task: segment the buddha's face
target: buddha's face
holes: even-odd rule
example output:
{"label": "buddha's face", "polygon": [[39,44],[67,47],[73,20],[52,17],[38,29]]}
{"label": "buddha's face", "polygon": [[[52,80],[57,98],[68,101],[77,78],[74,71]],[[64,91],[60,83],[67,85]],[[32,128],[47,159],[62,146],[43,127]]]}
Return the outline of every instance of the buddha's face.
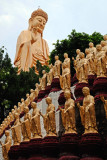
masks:
{"label": "buddha's face", "polygon": [[89,88],[88,87],[84,87],[82,90],[84,96],[87,96],[89,93]]}
{"label": "buddha's face", "polygon": [[47,96],[46,101],[47,104],[51,104],[52,101],[50,97],[48,97]]}
{"label": "buddha's face", "polygon": [[29,94],[26,94],[27,99],[29,96]]}
{"label": "buddha's face", "polygon": [[84,54],[85,53],[81,52],[80,57],[81,59],[84,58]]}
{"label": "buddha's face", "polygon": [[37,89],[38,87],[38,83],[37,82],[35,86],[36,86]]}
{"label": "buddha's face", "polygon": [[30,92],[33,93],[33,89],[31,89]]}
{"label": "buddha's face", "polygon": [[45,70],[43,70],[42,73],[45,74]]}
{"label": "buddha's face", "polygon": [[107,39],[107,35],[103,35],[105,36],[103,37],[106,42]]}
{"label": "buddha's face", "polygon": [[96,47],[97,51],[101,51],[102,47],[101,45],[97,45]]}
{"label": "buddha's face", "polygon": [[87,54],[89,54],[89,49],[86,49],[85,52]]}
{"label": "buddha's face", "polygon": [[65,99],[67,99],[71,97],[71,93],[69,91],[65,91],[64,94]]}
{"label": "buddha's face", "polygon": [[91,48],[94,46],[92,42],[90,42],[89,45],[90,49]]}
{"label": "buddha's face", "polygon": [[60,58],[57,56],[55,56],[55,60],[58,60]]}
{"label": "buddha's face", "polygon": [[6,137],[9,136],[9,130],[8,132],[6,129],[5,134]]}
{"label": "buddha's face", "polygon": [[25,100],[22,98],[21,101],[22,102]]}
{"label": "buddha's face", "polygon": [[45,18],[41,16],[37,16],[33,18],[32,21],[32,28],[36,31],[40,33],[42,33],[44,29],[46,22]]}
{"label": "buddha's face", "polygon": [[68,54],[66,53],[64,53],[64,58],[68,58]]}
{"label": "buddha's face", "polygon": [[101,41],[101,45],[103,48],[106,44],[106,42],[105,41]]}
{"label": "buddha's face", "polygon": [[76,51],[77,55],[80,54],[80,50],[78,48]]}

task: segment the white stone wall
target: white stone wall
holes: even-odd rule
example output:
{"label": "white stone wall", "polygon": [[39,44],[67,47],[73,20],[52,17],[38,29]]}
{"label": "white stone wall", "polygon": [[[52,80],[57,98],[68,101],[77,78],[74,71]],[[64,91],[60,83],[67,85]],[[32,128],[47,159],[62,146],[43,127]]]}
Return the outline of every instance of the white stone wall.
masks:
{"label": "white stone wall", "polygon": [[[52,102],[55,106],[56,111],[58,107],[58,98],[60,94],[62,91],[57,91],[59,92],[51,92],[48,96],[52,98]],[[45,101],[45,97],[44,99],[41,99],[43,100],[37,103],[37,107],[41,110],[42,114],[45,114],[46,112],[47,105]],[[60,125],[60,113],[58,110],[55,115],[56,121],[57,122],[56,124],[56,128],[57,134],[61,126]],[[42,136],[44,137],[46,134],[46,132],[44,128],[43,122],[43,118],[41,116],[40,120],[41,118],[41,128]],[[0,144],[0,160],[3,160],[2,153],[2,148]],[[5,135],[3,135],[1,139],[0,139],[3,144],[5,141]],[[74,97],[74,91],[75,87],[71,87],[71,91]],[[30,114],[32,114],[32,108],[30,111]],[[21,121],[23,121],[24,116],[23,118],[22,116]],[[11,128],[10,131],[10,135],[12,136],[11,132]],[[12,143],[13,145],[13,142]]]}

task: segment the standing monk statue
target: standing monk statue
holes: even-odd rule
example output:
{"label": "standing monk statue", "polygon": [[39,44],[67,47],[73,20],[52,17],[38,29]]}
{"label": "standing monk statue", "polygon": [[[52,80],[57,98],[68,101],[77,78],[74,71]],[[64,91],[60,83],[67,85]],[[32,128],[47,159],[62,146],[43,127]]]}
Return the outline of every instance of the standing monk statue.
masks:
{"label": "standing monk statue", "polygon": [[42,65],[46,65],[48,64],[49,56],[49,50],[47,42],[42,38],[43,34],[43,31],[45,27],[46,23],[48,19],[48,17],[47,13],[43,11],[43,10],[39,8],[31,14],[31,18],[29,20],[29,25],[28,30],[26,30],[22,31],[18,38],[17,43],[16,49],[16,53],[14,63],[15,66],[18,67],[18,75],[21,71],[21,70],[25,71],[29,71],[29,68],[34,67],[36,72],[36,63],[38,59]]}

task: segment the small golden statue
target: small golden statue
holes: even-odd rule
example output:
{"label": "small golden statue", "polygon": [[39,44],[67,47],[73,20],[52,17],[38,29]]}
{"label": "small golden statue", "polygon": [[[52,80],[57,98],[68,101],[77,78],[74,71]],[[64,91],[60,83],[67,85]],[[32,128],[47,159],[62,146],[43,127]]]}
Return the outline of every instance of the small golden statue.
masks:
{"label": "small golden statue", "polygon": [[14,120],[14,118],[11,112],[9,112],[10,122],[13,122]]}
{"label": "small golden statue", "polygon": [[39,85],[37,82],[35,85],[36,89],[35,87],[35,98],[38,97],[39,91],[39,87],[38,89]]}
{"label": "small golden statue", "polygon": [[26,95],[26,101],[25,99],[26,106],[29,106],[30,102],[30,97],[28,93]]}
{"label": "small golden statue", "polygon": [[45,70],[43,70],[42,73],[43,75],[41,79],[41,90],[45,90],[46,89],[46,85],[47,75]]}
{"label": "small golden statue", "polygon": [[24,120],[21,124],[21,128],[23,137],[23,141],[29,141],[31,138],[31,129],[30,131],[31,127],[30,125],[31,121],[31,116],[29,112],[29,108],[28,107],[24,107],[24,111],[25,115],[24,116]]}
{"label": "small golden statue", "polygon": [[41,116],[43,117],[44,127],[46,131],[46,133],[47,135],[45,136],[56,136],[56,128],[55,113],[55,107],[52,103],[52,99],[49,97],[47,97],[46,100],[46,102],[48,105],[46,112],[46,113],[44,116],[40,111]]}
{"label": "small golden statue", "polygon": [[55,63],[53,67],[53,72],[54,78],[59,78],[60,76],[60,71],[62,62],[59,60],[59,56],[56,55],[55,58]]}
{"label": "small golden statue", "polygon": [[23,98],[21,98],[21,102],[20,109],[21,113],[24,111],[25,103]]}
{"label": "small golden statue", "polygon": [[77,49],[76,52],[77,55],[75,60],[73,56],[72,58],[74,65],[75,71],[77,71],[77,65],[80,60],[80,56],[79,56],[81,52],[80,49]]}
{"label": "small golden statue", "polygon": [[41,129],[40,118],[40,111],[37,107],[36,103],[34,102],[32,102],[31,105],[32,109],[33,108],[31,122],[31,131],[34,139],[35,138],[41,138],[42,137],[41,133]]}
{"label": "small golden statue", "polygon": [[94,75],[95,74],[94,71],[94,55],[93,55],[91,51],[90,53],[90,51],[87,47],[85,50],[87,62],[87,67],[88,75]]}
{"label": "small golden statue", "polygon": [[65,106],[63,110],[59,105],[59,109],[61,112],[62,122],[65,129],[65,134],[70,133],[78,133],[76,132],[76,128],[75,113],[75,103],[73,99],[71,99],[71,94],[69,90],[65,90],[64,95],[66,99]]}
{"label": "small golden statue", "polygon": [[106,41],[107,43],[107,35],[104,35],[103,37],[104,41]]}
{"label": "small golden statue", "polygon": [[106,67],[107,63],[107,57],[105,51],[102,50],[102,46],[100,44],[96,46],[97,52],[96,53],[95,60],[94,64],[95,62],[95,70],[98,78],[99,77],[105,77],[106,75],[106,71],[107,67],[106,69],[107,65]]}
{"label": "small golden statue", "polygon": [[106,120],[107,118],[107,100],[104,99],[104,96],[100,96],[101,101],[103,102],[106,115]]}
{"label": "small golden statue", "polygon": [[51,63],[49,66],[50,71],[47,73],[47,86],[51,85],[53,78],[53,65]]}
{"label": "small golden statue", "polygon": [[95,108],[94,103],[95,105],[94,98],[94,97],[90,95],[90,89],[87,87],[83,87],[82,91],[84,95],[83,104],[83,106],[79,106],[81,105],[78,103],[77,104],[78,107],[80,112],[81,119],[82,125],[83,125],[85,130],[84,133],[84,134],[91,133],[98,133],[97,129],[96,120],[95,112]]}
{"label": "small golden statue", "polygon": [[80,60],[78,63],[76,68],[77,68],[76,72],[77,70],[76,74],[77,78],[79,81],[79,83],[87,83],[88,81],[87,67],[87,59],[85,57],[84,53],[82,52],[79,54]]}
{"label": "small golden statue", "polygon": [[30,97],[30,103],[33,102],[34,98],[35,98],[34,94],[34,90],[32,88],[30,91],[31,93],[29,97]]}
{"label": "small golden statue", "polygon": [[92,54],[95,59],[96,53],[96,48],[95,48],[93,43],[91,41],[89,44],[89,48],[90,54]]}
{"label": "small golden statue", "polygon": [[63,91],[67,90],[66,89],[70,90],[71,82],[70,68],[70,58],[68,58],[68,54],[66,53],[64,53],[64,57],[65,59],[63,63],[62,64],[62,77],[60,74],[60,85]]}
{"label": "small golden statue", "polygon": [[12,132],[12,137],[14,144],[15,145],[19,145],[21,141],[21,123],[19,118],[19,114],[17,113],[14,114],[15,119],[14,126],[11,128]]}
{"label": "small golden statue", "polygon": [[5,138],[5,143],[4,144],[0,141],[1,146],[2,144],[2,153],[4,160],[9,160],[8,153],[10,149],[12,142],[12,140],[10,136],[10,132],[7,130],[5,132],[6,140]]}

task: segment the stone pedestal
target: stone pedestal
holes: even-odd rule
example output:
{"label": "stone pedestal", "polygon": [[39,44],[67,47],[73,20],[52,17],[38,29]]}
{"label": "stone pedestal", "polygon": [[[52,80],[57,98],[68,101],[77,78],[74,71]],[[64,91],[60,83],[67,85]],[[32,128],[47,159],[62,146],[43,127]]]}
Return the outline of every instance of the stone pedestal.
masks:
{"label": "stone pedestal", "polygon": [[96,75],[89,75],[88,78],[88,82],[90,90],[90,94],[93,95],[94,94],[93,85],[95,78],[96,80]]}
{"label": "stone pedestal", "polygon": [[50,92],[56,92],[61,90],[59,78],[54,78],[52,81],[51,88],[52,88]]}
{"label": "stone pedestal", "polygon": [[8,154],[9,156],[9,160],[18,160],[19,156],[19,149],[20,145],[13,145],[15,146],[11,146],[11,147]]}
{"label": "stone pedestal", "polygon": [[51,90],[51,85],[50,85],[46,87],[45,92],[45,98],[48,96]]}
{"label": "stone pedestal", "polygon": [[31,139],[29,143],[29,159],[27,160],[42,160],[42,139],[41,138],[37,138],[35,139]]}
{"label": "stone pedestal", "polygon": [[77,134],[65,134],[61,137],[60,144],[60,156],[59,160],[79,160],[79,157],[77,156],[78,154],[78,143],[79,139]]}
{"label": "stone pedestal", "polygon": [[88,133],[90,134],[85,134],[81,136],[81,138],[79,146],[79,150],[82,158],[80,159],[83,160],[89,160],[87,159],[94,160],[92,159],[97,160],[101,160],[103,159],[99,157],[102,157],[102,141],[99,134],[97,133]]}
{"label": "stone pedestal", "polygon": [[74,93],[76,98],[75,102],[79,102],[80,104],[82,102],[84,97],[82,92],[82,88],[85,87],[89,87],[88,83],[77,83],[76,86]]}
{"label": "stone pedestal", "polygon": [[100,77],[96,78],[93,84],[93,88],[95,95],[95,101],[99,100],[101,95],[103,95],[106,99],[107,97],[107,77]]}
{"label": "stone pedestal", "polygon": [[18,160],[27,160],[29,156],[29,141],[27,142],[21,142],[19,148],[19,156]]}
{"label": "stone pedestal", "polygon": [[40,102],[45,96],[45,90],[40,90],[38,95],[38,99],[37,102]]}
{"label": "stone pedestal", "polygon": [[54,136],[48,136],[44,138],[43,141],[42,151],[44,158],[43,156],[43,160],[57,160],[58,159],[59,149],[59,142],[58,137]]}

